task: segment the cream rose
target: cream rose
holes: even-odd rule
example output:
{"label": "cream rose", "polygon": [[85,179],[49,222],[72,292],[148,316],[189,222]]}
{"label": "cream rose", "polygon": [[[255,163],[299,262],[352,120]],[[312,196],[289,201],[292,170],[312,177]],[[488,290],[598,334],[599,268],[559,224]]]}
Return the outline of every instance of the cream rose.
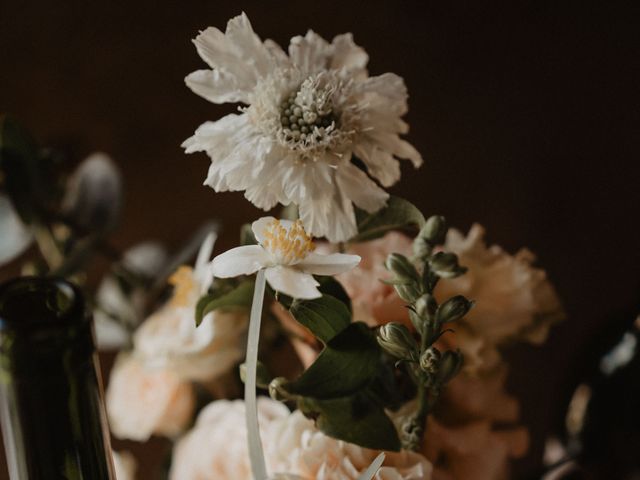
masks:
{"label": "cream rose", "polygon": [[[294,476],[303,480],[353,480],[369,466],[379,452],[366,449],[328,437],[314,427],[313,422],[307,419],[298,411],[291,413],[281,404],[267,398],[259,398],[258,411],[262,438],[269,470],[273,476]],[[244,415],[244,405],[242,401],[217,401],[209,405],[201,412],[195,427],[176,445],[170,478],[174,480],[201,480],[229,478],[236,480],[252,479],[248,457],[246,433],[243,427]],[[398,453],[388,453],[384,464],[375,478],[381,480],[429,480],[431,472],[431,464],[420,454],[408,452]]]}
{"label": "cream rose", "polygon": [[112,370],[106,396],[106,406],[112,433],[118,438],[145,441],[153,434],[174,437],[184,430],[191,418],[195,405],[195,394],[191,384],[184,381],[171,370],[151,368],[132,355],[123,354],[117,360]]}

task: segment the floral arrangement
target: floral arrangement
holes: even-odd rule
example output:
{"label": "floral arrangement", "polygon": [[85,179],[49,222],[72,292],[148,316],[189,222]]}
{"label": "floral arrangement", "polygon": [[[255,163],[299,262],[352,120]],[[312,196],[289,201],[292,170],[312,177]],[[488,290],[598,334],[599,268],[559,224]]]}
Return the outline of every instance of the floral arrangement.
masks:
{"label": "floral arrangement", "polygon": [[[3,232],[9,232],[0,249],[0,262],[8,263],[35,242],[39,251],[23,267],[23,272],[65,275],[85,285],[92,299],[100,345],[121,349],[111,373],[105,397],[113,436],[143,442],[156,434],[175,441],[167,476],[171,479],[404,479],[507,479],[510,460],[523,455],[528,449],[527,429],[519,424],[519,403],[505,388],[508,368],[500,349],[515,342],[544,343],[550,326],[564,315],[555,291],[527,249],[513,255],[484,242],[484,228],[474,224],[466,235],[447,226],[443,216],[425,217],[414,205],[384,191],[400,179],[402,158],[419,168],[423,157],[402,136],[406,134],[407,90],[402,78],[391,73],[371,77],[366,68],[369,55],[346,33],[329,42],[312,31],[292,39],[287,52],[272,41],[259,39],[245,14],[231,19],[224,32],[210,26],[193,40],[208,68],[187,75],[186,85],[209,102],[241,104],[237,112],[199,126],[183,146],[187,153],[205,152],[212,161],[204,183],[216,191],[242,191],[247,200],[267,212],[281,205],[278,215],[261,217],[242,229],[239,247],[214,255],[218,225],[208,224],[174,257],[154,242],[138,245],[121,255],[110,248],[107,239],[116,222],[121,203],[121,179],[112,161],[102,153],[91,156],[71,175],[59,174],[61,163],[52,152],[40,150],[16,123],[4,116],[0,133],[2,188],[0,218]],[[85,271],[97,254],[111,259],[111,268],[93,291]],[[127,452],[115,455],[120,480],[134,477],[135,461]],[[185,263],[198,250],[193,267]]]}

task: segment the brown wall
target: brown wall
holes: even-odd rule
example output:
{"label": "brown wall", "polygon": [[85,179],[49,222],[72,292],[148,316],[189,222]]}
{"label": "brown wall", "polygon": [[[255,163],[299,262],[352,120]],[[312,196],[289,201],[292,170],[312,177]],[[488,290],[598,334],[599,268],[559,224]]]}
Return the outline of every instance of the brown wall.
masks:
{"label": "brown wall", "polygon": [[612,6],[610,2],[510,2],[507,7],[488,2],[374,1],[255,1],[235,2],[203,1],[181,2],[140,1],[114,2],[0,0],[0,110],[13,113],[46,143],[65,149],[78,159],[93,150],[104,150],[115,157],[127,181],[127,209],[115,241],[120,247],[145,238],[157,237],[173,247],[207,217],[221,218],[226,228],[223,247],[234,244],[238,226],[260,214],[238,194],[217,194],[201,185],[209,163],[204,155],[185,156],[178,145],[201,123],[233,109],[209,104],[186,89],[182,77],[203,65],[189,40],[208,24],[223,27],[227,19],[245,9],[259,35],[283,42],[311,27],[327,38],[348,30],[370,52],[372,74],[393,71],[405,77],[410,91],[410,139],[424,155],[426,165],[417,173],[405,165],[403,181],[392,190],[418,204],[426,213],[442,213],[463,230],[476,220],[487,227],[489,240],[513,251],[524,245],[537,253],[564,300],[571,320],[556,329],[547,346],[538,349],[523,347],[509,353],[513,361],[512,390],[523,397],[523,414],[535,437],[531,457],[520,466],[523,470],[535,463],[541,449],[541,438],[556,419],[564,392],[587,345],[614,311],[632,306],[640,300],[639,163],[637,25],[639,12]]}

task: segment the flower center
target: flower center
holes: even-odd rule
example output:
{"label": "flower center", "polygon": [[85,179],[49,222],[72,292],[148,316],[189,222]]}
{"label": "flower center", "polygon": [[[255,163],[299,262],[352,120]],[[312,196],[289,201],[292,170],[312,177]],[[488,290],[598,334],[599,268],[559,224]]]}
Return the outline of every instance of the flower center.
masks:
{"label": "flower center", "polygon": [[298,90],[293,92],[283,100],[280,106],[280,122],[282,126],[282,133],[284,141],[294,148],[299,147],[310,147],[320,143],[338,128],[338,119],[333,109],[332,98],[335,89],[330,86],[320,86],[318,78],[309,77],[302,84]]}
{"label": "flower center", "polygon": [[278,264],[287,265],[295,264],[304,259],[309,253],[316,248],[311,238],[306,232],[300,220],[295,221],[288,229],[282,225],[280,221],[276,219],[267,225],[263,233],[265,238],[262,242],[262,246],[272,255]]}

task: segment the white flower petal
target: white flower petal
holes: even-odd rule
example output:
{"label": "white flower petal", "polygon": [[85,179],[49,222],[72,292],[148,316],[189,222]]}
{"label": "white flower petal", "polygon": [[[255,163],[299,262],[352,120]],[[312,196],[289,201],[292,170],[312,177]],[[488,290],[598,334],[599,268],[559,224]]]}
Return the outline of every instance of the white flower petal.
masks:
{"label": "white flower petal", "polygon": [[[209,65],[214,70],[220,70],[219,74],[211,76],[209,79],[214,81],[208,89],[200,85],[198,94],[204,95],[205,90],[208,99],[217,98],[222,99],[228,92],[230,85],[234,85],[236,90],[241,91],[246,95],[254,89],[257,83],[258,79],[268,74],[275,66],[272,56],[254,32],[246,15],[242,14],[230,20],[227,25],[226,34],[211,26],[199,34],[194,41],[199,54]],[[206,80],[201,76],[198,80]],[[219,88],[219,93],[215,93]]]}
{"label": "white flower petal", "polygon": [[361,47],[355,44],[351,33],[346,33],[336,36],[333,40],[332,45],[334,50],[332,55],[330,68],[335,69],[345,68],[351,75],[361,70],[366,74],[366,67],[369,57],[365,50]]}
{"label": "white flower petal", "polygon": [[319,72],[326,69],[328,60],[332,52],[330,44],[325,40],[313,31],[309,30],[305,36],[297,36],[292,38],[289,47],[289,55],[293,63],[303,72],[308,75]]}
{"label": "white flower petal", "polygon": [[319,284],[312,275],[281,266],[266,269],[266,277],[267,281],[272,288],[277,291],[295,298],[302,299],[308,299],[319,298],[322,294],[317,288]]}
{"label": "white flower petal", "polygon": [[293,224],[293,222],[289,220],[279,220],[274,217],[270,216],[265,216],[253,222],[251,227],[252,231],[258,242],[262,244],[265,239],[264,233],[268,226],[273,222],[278,221],[282,227],[283,227],[287,230],[289,230]]}
{"label": "white flower petal", "polygon": [[338,253],[326,255],[311,252],[295,267],[305,273],[320,275],[336,275],[350,270],[359,264],[361,257],[357,255],[345,254]]}
{"label": "white flower petal", "polygon": [[396,183],[400,178],[401,174],[399,161],[394,158],[392,154],[380,148],[374,143],[366,138],[354,145],[354,153],[365,165],[371,176],[375,178],[385,187],[389,187]]}
{"label": "white flower petal", "polygon": [[237,247],[227,251],[215,257],[212,262],[211,272],[215,277],[224,278],[235,277],[241,275],[246,275],[254,273],[260,269],[269,265],[270,261],[270,256],[263,248],[257,245],[250,245]]}
{"label": "white flower petal", "polygon": [[350,163],[341,167],[336,174],[336,178],[337,184],[342,193],[358,207],[370,213],[374,213],[384,207],[389,197],[388,193],[381,189],[361,170],[354,165]]}
{"label": "white flower petal", "polygon": [[236,102],[249,103],[249,92],[239,87],[235,76],[220,70],[217,69],[213,70],[199,70],[191,73],[185,79],[185,83],[193,92],[211,102],[219,104],[224,103],[234,103]]}

